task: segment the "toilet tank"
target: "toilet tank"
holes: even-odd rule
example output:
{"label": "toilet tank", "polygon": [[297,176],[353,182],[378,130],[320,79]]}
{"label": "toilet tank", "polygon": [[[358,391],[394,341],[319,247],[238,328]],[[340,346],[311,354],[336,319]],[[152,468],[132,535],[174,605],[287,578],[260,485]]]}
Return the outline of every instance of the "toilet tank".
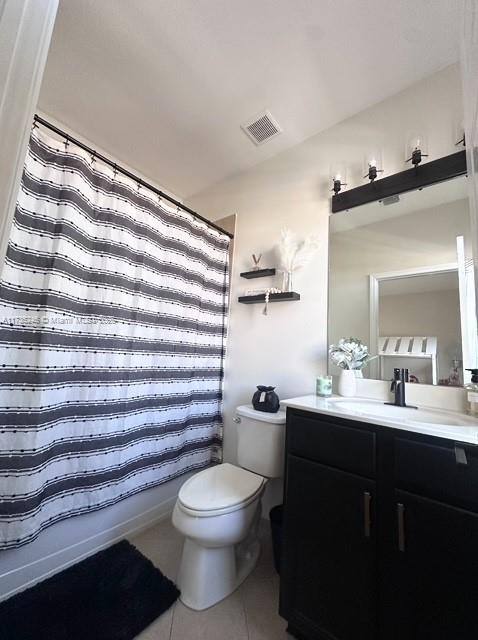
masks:
{"label": "toilet tank", "polygon": [[275,413],[268,413],[255,410],[250,404],[237,407],[236,412],[238,447],[237,451],[238,465],[267,478],[277,478],[283,476],[284,464],[285,430],[286,416],[285,410]]}

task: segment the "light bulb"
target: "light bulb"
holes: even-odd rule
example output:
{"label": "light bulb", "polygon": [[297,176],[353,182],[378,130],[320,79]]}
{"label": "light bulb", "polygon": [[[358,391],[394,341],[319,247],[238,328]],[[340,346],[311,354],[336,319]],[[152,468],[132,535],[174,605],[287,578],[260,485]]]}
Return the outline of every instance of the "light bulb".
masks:
{"label": "light bulb", "polygon": [[369,150],[363,157],[363,178],[367,179],[373,182],[375,180],[383,173],[382,162],[382,155],[381,150],[375,147]]}
{"label": "light bulb", "polygon": [[428,157],[426,135],[422,133],[416,133],[418,134],[413,134],[409,137],[409,141],[406,147],[406,151],[405,156],[407,162],[411,162],[415,166],[421,163],[423,159]]}

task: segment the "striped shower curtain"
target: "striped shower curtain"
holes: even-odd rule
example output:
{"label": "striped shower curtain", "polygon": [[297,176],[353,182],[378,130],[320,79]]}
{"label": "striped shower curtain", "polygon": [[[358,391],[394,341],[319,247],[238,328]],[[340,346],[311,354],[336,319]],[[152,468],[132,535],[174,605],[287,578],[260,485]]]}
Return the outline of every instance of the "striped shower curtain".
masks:
{"label": "striped shower curtain", "polygon": [[221,460],[222,434],[221,401],[225,331],[229,239],[186,212],[166,205],[156,194],[121,175],[71,143],[56,140],[37,128],[32,134],[0,289],[0,548],[18,547],[33,540],[44,528],[67,517],[99,509],[187,472]]}

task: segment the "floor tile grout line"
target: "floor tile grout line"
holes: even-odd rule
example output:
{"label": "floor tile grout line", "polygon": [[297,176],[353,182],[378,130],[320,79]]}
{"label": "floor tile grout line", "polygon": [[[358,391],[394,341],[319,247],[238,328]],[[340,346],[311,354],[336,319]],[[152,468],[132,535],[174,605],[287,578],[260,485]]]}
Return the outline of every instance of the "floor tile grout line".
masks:
{"label": "floor tile grout line", "polygon": [[[177,605],[180,601],[179,596],[178,598],[174,604],[171,619],[170,631],[168,640],[171,640],[173,636],[173,629],[175,616],[177,608]],[[174,582],[177,587],[177,583],[179,572],[179,564],[181,561],[182,550],[181,548],[181,553],[178,560],[178,565],[175,572],[174,578]],[[183,544],[183,540],[181,540],[182,543],[181,547]]]}
{"label": "floor tile grout line", "polygon": [[170,626],[168,639],[166,640],[171,640],[173,631],[173,626],[176,609],[177,608],[176,606],[178,601],[176,601],[173,605],[173,610],[171,616],[171,621]]}
{"label": "floor tile grout line", "polygon": [[249,624],[245,599],[243,592],[242,585],[238,588],[238,592],[241,603],[243,610],[245,625],[247,637],[247,640],[250,640]]}

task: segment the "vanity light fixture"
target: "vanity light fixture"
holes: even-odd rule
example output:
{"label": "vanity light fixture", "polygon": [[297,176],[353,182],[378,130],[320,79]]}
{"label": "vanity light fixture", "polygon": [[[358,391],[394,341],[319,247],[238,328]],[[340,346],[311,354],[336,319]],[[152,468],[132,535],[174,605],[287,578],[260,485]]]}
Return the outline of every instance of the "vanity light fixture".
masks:
{"label": "vanity light fixture", "polygon": [[377,169],[377,165],[375,160],[372,159],[369,163],[368,170],[367,174],[363,177],[368,178],[372,182],[378,177],[377,174],[383,172],[383,169]]}
{"label": "vanity light fixture", "polygon": [[367,203],[381,201],[384,205],[393,203],[387,199],[409,191],[421,189],[427,186],[466,174],[467,170],[466,161],[466,151],[462,149],[453,154],[426,162],[418,171],[416,166],[392,175],[387,175],[378,180],[336,193],[331,199],[331,213],[337,213],[341,211],[346,211]]}
{"label": "vanity light fixture", "polygon": [[363,177],[369,179],[371,183],[378,178],[378,174],[385,172],[382,167],[381,156],[380,152],[375,151],[365,156],[364,161],[364,170],[365,174]]}
{"label": "vanity light fixture", "polygon": [[347,186],[346,179],[346,169],[341,165],[339,168],[336,164],[335,167],[331,169],[330,174],[332,177],[332,181],[333,185],[332,190],[335,196],[341,191],[343,187]]}
{"label": "vanity light fixture", "polygon": [[428,154],[424,152],[425,148],[424,140],[422,136],[413,136],[407,146],[407,157],[406,162],[411,162],[414,167],[417,167],[421,162],[423,158],[428,157]]}
{"label": "vanity light fixture", "polygon": [[343,186],[347,186],[347,183],[345,183],[341,181],[342,179],[340,175],[336,175],[333,179],[333,186],[332,190],[335,194],[336,195],[340,192]]}

